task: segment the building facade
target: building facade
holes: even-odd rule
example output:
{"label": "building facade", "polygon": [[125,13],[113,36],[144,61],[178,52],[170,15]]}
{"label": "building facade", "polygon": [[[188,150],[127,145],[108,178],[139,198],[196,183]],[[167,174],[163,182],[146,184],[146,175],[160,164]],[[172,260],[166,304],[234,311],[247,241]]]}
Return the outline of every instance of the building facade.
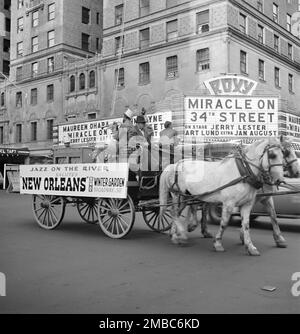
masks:
{"label": "building facade", "polygon": [[[179,128],[182,124],[184,95],[209,94],[202,82],[209,79],[228,74],[242,75],[259,83],[255,95],[278,95],[280,102],[280,117],[282,133],[287,133],[287,115],[295,116],[292,121],[298,122],[300,97],[300,92],[295,88],[299,86],[300,56],[300,41],[292,32],[292,19],[299,6],[297,0],[129,0],[104,0],[100,6],[100,1],[73,0],[28,2],[21,6],[19,1],[13,6],[11,69],[11,81],[18,86],[11,85],[7,88],[6,111],[1,120],[6,144],[38,151],[52,148],[52,125],[63,122],[120,117],[128,106],[138,114],[143,110],[150,112],[169,110],[173,112],[175,123]],[[101,29],[103,15],[103,34]]]}
{"label": "building facade", "polygon": [[11,10],[12,14],[11,49],[10,55],[11,63],[10,81],[6,87],[6,98],[5,105],[6,113],[0,121],[0,130],[3,126],[5,135],[2,144],[9,144],[16,148],[29,147],[32,156],[47,156],[53,145],[53,124],[65,120],[64,71],[72,63],[79,60],[91,58],[101,51],[102,43],[102,0],[43,0],[24,1],[19,0],[12,2]]}
{"label": "building facade", "polygon": [[2,73],[6,75],[7,76],[9,76],[10,64],[10,40],[11,18],[10,10],[11,4],[11,0],[0,0],[0,11],[2,27],[0,23],[0,76],[0,81],[4,81],[4,77],[1,74]]}
{"label": "building facade", "polygon": [[292,34],[291,18],[298,9],[298,0],[253,0],[249,1],[235,0],[186,1],[182,0],[126,0],[104,1],[103,79],[105,83],[101,108],[112,115],[118,115],[128,106],[139,112],[143,108],[152,111],[167,109],[183,114],[183,95],[205,93],[204,81],[222,74],[240,74],[259,82],[256,94],[268,94],[280,96],[280,111],[299,115],[300,92],[295,89],[299,84],[300,56],[300,40]]}

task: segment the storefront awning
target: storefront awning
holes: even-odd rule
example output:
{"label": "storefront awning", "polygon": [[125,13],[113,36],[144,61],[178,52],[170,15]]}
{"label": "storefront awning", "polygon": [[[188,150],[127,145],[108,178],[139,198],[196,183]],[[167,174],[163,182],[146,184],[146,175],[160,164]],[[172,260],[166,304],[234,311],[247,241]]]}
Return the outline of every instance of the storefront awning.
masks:
{"label": "storefront awning", "polygon": [[25,157],[29,156],[29,150],[26,148],[22,149],[6,148],[1,148],[0,146],[0,157],[6,156],[13,157],[19,157],[21,156]]}

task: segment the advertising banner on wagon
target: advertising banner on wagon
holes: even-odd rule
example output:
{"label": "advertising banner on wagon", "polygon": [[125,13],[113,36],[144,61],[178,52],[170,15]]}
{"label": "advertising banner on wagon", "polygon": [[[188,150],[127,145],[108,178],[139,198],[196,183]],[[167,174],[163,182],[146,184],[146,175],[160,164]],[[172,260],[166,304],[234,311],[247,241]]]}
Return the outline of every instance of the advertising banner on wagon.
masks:
{"label": "advertising banner on wagon", "polygon": [[[80,123],[68,124],[63,124],[58,126],[58,145],[64,145],[67,140],[71,145],[85,145],[106,142],[110,141],[112,138],[112,132],[111,127],[114,123],[121,124],[122,122],[122,118],[113,118],[115,119],[100,120]],[[147,120],[147,124],[153,128],[154,132],[153,138],[158,141],[160,131],[164,129],[164,125],[166,121],[172,121],[172,111],[165,111],[157,113],[146,115]],[[133,122],[135,124],[136,117],[134,117]]]}
{"label": "advertising banner on wagon", "polygon": [[68,124],[63,124],[58,126],[58,145],[64,145],[67,139],[71,145],[85,145],[98,143],[102,142],[106,142],[112,139],[112,135],[111,126],[115,123],[121,123],[123,119],[119,118],[113,118],[115,119],[101,120],[80,123]]}
{"label": "advertising banner on wagon", "polygon": [[105,164],[96,164],[52,165],[24,165],[20,166],[20,194],[45,195],[85,197],[118,198],[126,198],[127,194],[128,172],[129,168],[127,163],[109,163]]}
{"label": "advertising banner on wagon", "polygon": [[278,128],[278,115],[279,101],[278,97],[251,96],[258,83],[243,77],[233,76],[226,76],[204,82],[211,95],[203,96],[186,96],[184,101],[185,115],[185,123],[184,132],[186,138],[200,137],[205,138],[205,141],[213,141],[217,139],[226,140],[245,138],[259,139],[265,137],[277,137],[279,133]]}

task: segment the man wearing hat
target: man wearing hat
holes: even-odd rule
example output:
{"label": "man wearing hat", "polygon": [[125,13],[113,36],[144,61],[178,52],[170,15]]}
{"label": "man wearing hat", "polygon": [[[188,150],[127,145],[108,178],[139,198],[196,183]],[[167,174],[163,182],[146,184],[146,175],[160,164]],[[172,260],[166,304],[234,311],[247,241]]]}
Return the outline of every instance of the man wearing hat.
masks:
{"label": "man wearing hat", "polygon": [[146,116],[140,115],[138,115],[136,120],[136,124],[134,127],[134,131],[131,135],[130,137],[136,136],[138,141],[140,142],[142,140],[138,139],[138,137],[142,137],[145,138],[145,139],[150,146],[151,142],[151,137],[153,136],[154,132],[151,126],[147,124],[145,117]]}
{"label": "man wearing hat", "polygon": [[134,126],[132,122],[132,118],[134,114],[133,111],[128,108],[124,114],[123,115],[123,122],[120,126],[115,136],[113,137],[123,145],[127,145],[128,142],[130,138],[131,134],[134,130]]}

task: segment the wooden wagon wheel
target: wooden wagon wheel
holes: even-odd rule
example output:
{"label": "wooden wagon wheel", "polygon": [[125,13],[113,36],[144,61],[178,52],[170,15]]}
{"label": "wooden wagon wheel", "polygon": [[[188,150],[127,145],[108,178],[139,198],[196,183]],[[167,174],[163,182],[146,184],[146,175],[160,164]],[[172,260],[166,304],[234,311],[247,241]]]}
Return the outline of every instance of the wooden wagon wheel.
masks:
{"label": "wooden wagon wheel", "polygon": [[130,196],[125,199],[99,199],[98,206],[98,219],[100,227],[105,234],[111,238],[117,239],[125,237],[131,230],[135,220],[135,208],[132,200]]}
{"label": "wooden wagon wheel", "polygon": [[171,228],[172,218],[171,211],[168,207],[165,211],[163,215],[160,214],[160,210],[159,206],[154,208],[144,208],[142,212],[145,223],[154,231],[159,232],[163,232],[167,231]]}
{"label": "wooden wagon wheel", "polygon": [[97,205],[97,198],[78,198],[76,204],[78,212],[81,218],[86,222],[90,224],[95,224],[98,222]]}
{"label": "wooden wagon wheel", "polygon": [[63,197],[54,196],[38,195],[33,195],[32,202],[32,206],[35,219],[41,228],[48,230],[52,230],[58,227],[62,220],[64,216],[65,212],[65,202]]}

